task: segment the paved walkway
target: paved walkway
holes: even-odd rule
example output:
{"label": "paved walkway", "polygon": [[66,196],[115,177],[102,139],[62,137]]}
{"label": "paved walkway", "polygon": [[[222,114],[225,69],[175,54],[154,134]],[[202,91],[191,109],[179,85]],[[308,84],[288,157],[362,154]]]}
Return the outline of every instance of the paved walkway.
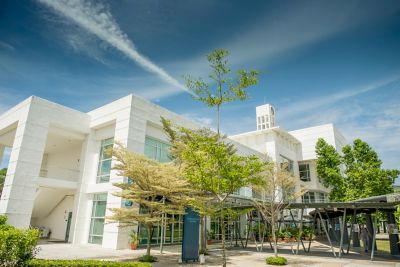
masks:
{"label": "paved walkway", "polygon": [[[358,253],[354,252],[344,256],[343,259],[333,258],[327,246],[318,242],[314,242],[312,246],[312,253],[307,254],[302,251],[297,255],[292,255],[290,247],[286,244],[279,245],[279,254],[285,256],[288,260],[288,266],[315,266],[340,267],[383,266],[400,267],[400,261],[387,256],[377,255],[376,259],[373,263],[369,260],[369,256],[365,253]],[[39,245],[40,249],[37,258],[56,259],[91,259],[121,261],[131,261],[140,256],[145,254],[145,249],[131,250],[120,250],[106,249],[96,245],[76,245],[61,243],[48,243]],[[238,248],[232,248],[227,251],[228,257],[228,266],[249,266],[253,267],[266,266],[265,258],[272,255],[271,250],[267,248],[262,252],[256,252],[254,245],[249,245],[248,249]],[[169,266],[201,266],[197,263],[177,264],[180,257],[180,246],[166,246],[164,254],[160,254],[158,248],[152,249],[152,254],[159,258],[159,262],[153,264],[154,267]],[[206,266],[221,266],[221,252],[215,244],[210,250],[210,255],[206,256]]]}

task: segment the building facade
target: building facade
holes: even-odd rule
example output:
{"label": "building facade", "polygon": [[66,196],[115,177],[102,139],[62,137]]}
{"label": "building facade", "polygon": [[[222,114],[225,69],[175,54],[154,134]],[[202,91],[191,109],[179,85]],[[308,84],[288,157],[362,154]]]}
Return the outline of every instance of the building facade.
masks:
{"label": "building facade", "polygon": [[[51,233],[49,238],[80,244],[93,243],[108,248],[120,249],[128,246],[128,228],[119,228],[117,223],[105,223],[106,217],[110,215],[109,208],[121,207],[133,205],[112,194],[119,189],[111,185],[116,182],[127,182],[126,178],[118,176],[112,169],[113,160],[103,152],[117,141],[131,150],[162,162],[169,161],[168,153],[169,145],[161,126],[160,115],[179,125],[194,129],[200,126],[185,118],[136,96],[130,95],[86,113],[62,106],[37,97],[31,97],[22,102],[0,116],[0,162],[5,148],[11,149],[6,178],[0,202],[0,214],[6,214],[11,224],[23,228],[31,226],[41,227]],[[257,109],[257,131],[236,135],[230,137],[241,155],[246,155],[267,153],[274,161],[287,162],[293,172],[299,179],[298,186],[307,186],[309,193],[302,201],[325,201],[327,190],[318,183],[315,170],[315,154],[314,149],[317,138],[322,137],[339,149],[345,142],[344,138],[331,124],[287,132],[275,126],[275,110],[269,104],[268,108]],[[181,242],[182,223],[179,216],[178,222],[167,226],[166,243]],[[252,191],[248,188],[242,188],[237,194],[246,197],[252,197]],[[139,226],[139,237],[145,235]],[[207,227],[212,227],[211,219]],[[157,243],[158,234],[153,241]],[[261,117],[264,117],[264,129]],[[270,125],[266,126],[267,117]],[[160,229],[153,229],[158,233]],[[258,117],[261,123],[259,128]]]}

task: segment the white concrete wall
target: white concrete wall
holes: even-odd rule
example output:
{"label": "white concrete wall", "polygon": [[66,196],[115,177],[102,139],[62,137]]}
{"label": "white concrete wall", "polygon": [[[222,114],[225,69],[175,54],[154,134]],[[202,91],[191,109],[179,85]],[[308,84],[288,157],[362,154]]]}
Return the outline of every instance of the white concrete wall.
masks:
{"label": "white concrete wall", "polygon": [[38,218],[34,220],[32,224],[39,227],[44,226],[50,228],[51,232],[50,239],[55,239],[64,240],[65,238],[66,231],[68,219],[68,213],[73,212],[73,208],[74,196],[72,195],[67,195],[63,197],[62,201],[58,203],[58,204],[52,211],[49,215],[43,218]]}
{"label": "white concrete wall", "polygon": [[302,160],[316,159],[315,148],[317,142],[319,138],[323,138],[328,143],[336,147],[335,135],[333,125],[331,124],[322,125],[308,128],[306,128],[288,132],[301,142],[302,150]]}
{"label": "white concrete wall", "polygon": [[41,165],[42,170],[46,170],[46,177],[59,179],[71,181],[78,181],[79,175],[79,164],[81,149],[81,145],[77,145],[68,148],[59,152],[50,154],[46,154],[46,163]]}

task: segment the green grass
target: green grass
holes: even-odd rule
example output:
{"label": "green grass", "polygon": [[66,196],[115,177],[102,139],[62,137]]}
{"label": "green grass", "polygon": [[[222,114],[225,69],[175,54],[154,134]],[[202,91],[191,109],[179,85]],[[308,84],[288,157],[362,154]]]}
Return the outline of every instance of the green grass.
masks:
{"label": "green grass", "polygon": [[378,251],[387,252],[385,253],[390,253],[390,247],[389,240],[376,240],[376,244],[377,244]]}

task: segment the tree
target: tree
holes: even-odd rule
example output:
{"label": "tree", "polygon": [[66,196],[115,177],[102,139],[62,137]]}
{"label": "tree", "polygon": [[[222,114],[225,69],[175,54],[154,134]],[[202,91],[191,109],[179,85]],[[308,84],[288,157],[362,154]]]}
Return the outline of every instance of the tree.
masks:
{"label": "tree", "polygon": [[393,193],[393,186],[395,179],[399,176],[400,172],[399,170],[394,170],[382,169],[382,162],[378,157],[377,153],[365,142],[359,139],[353,140],[353,145],[347,145],[342,149],[343,153],[342,161],[345,166],[346,183],[347,187],[345,200],[353,200],[368,197]]}
{"label": "tree", "polygon": [[242,187],[253,185],[259,181],[258,175],[262,168],[262,164],[257,156],[240,156],[236,154],[236,150],[233,145],[219,135],[214,133],[208,129],[191,130],[181,127],[173,128],[168,121],[163,120],[164,127],[169,136],[172,146],[171,153],[177,161],[181,162],[183,176],[192,184],[193,188],[204,193],[206,195],[213,197],[213,206],[208,203],[205,205],[204,201],[196,202],[193,205],[204,214],[218,216],[221,221],[222,249],[223,255],[223,266],[226,266],[225,235],[225,226],[224,217],[231,211],[226,202],[229,196]]}
{"label": "tree", "polygon": [[[259,72],[255,70],[238,70],[235,78],[230,76],[231,71],[229,67],[227,58],[229,55],[229,51],[225,49],[216,49],[206,56],[212,72],[207,77],[212,81],[208,82],[201,78],[194,78],[189,75],[184,75],[187,88],[195,93],[194,99],[199,101],[212,108],[216,108],[217,126],[217,132],[219,138],[220,136],[220,116],[221,106],[226,103],[239,100],[242,101],[248,99],[247,89],[251,86],[257,84]],[[205,249],[205,225],[204,216],[201,219],[201,249]]]}
{"label": "tree", "polygon": [[296,183],[293,174],[285,168],[267,161],[265,161],[263,171],[261,178],[261,182],[256,185],[253,189],[261,195],[261,199],[255,198],[252,199],[254,205],[260,212],[264,220],[271,225],[271,232],[274,245],[274,254],[276,258],[278,256],[276,232],[276,225],[284,209],[304,193],[301,191],[295,192]]}
{"label": "tree", "polygon": [[[386,194],[393,192],[393,184],[395,180],[399,175],[400,171],[395,169],[391,170],[382,168],[382,162],[378,157],[377,153],[365,142],[360,139],[355,139],[352,145],[347,145],[342,148],[343,156],[339,155],[335,148],[322,139],[319,139],[316,146],[317,160],[317,174],[324,186],[332,188],[328,198],[335,201],[349,201],[374,196]],[[342,164],[343,176],[340,170]]]}
{"label": "tree", "polygon": [[341,163],[341,156],[333,146],[328,144],[323,138],[319,138],[316,144],[316,154],[317,156],[316,167],[319,180],[325,187],[330,188],[330,191],[328,196],[331,201],[340,201],[344,199],[345,195],[345,186],[344,179],[341,173],[340,167]]}
{"label": "tree", "polygon": [[186,204],[191,201],[193,191],[186,180],[181,177],[181,173],[178,167],[170,163],[160,163],[129,151],[120,145],[112,150],[112,155],[118,163],[112,168],[118,171],[118,175],[131,178],[131,183],[116,183],[113,185],[123,190],[113,194],[138,205],[132,208],[114,208],[110,210],[114,213],[109,219],[112,221],[120,222],[122,226],[131,226],[139,223],[145,225],[147,229],[147,251],[146,255],[150,256],[152,233],[152,228],[162,222],[163,214],[184,214]]}
{"label": "tree", "polygon": [[187,87],[196,94],[193,98],[204,103],[209,107],[216,108],[217,116],[217,133],[220,134],[220,111],[222,104],[238,100],[243,101],[248,99],[247,88],[258,83],[258,78],[259,72],[255,70],[237,70],[237,78],[232,78],[230,75],[231,70],[229,70],[227,57],[229,56],[229,51],[224,49],[216,49],[206,56],[212,71],[208,77],[213,81],[210,83],[205,82],[203,78],[199,78],[195,79],[189,75],[184,76]]}

